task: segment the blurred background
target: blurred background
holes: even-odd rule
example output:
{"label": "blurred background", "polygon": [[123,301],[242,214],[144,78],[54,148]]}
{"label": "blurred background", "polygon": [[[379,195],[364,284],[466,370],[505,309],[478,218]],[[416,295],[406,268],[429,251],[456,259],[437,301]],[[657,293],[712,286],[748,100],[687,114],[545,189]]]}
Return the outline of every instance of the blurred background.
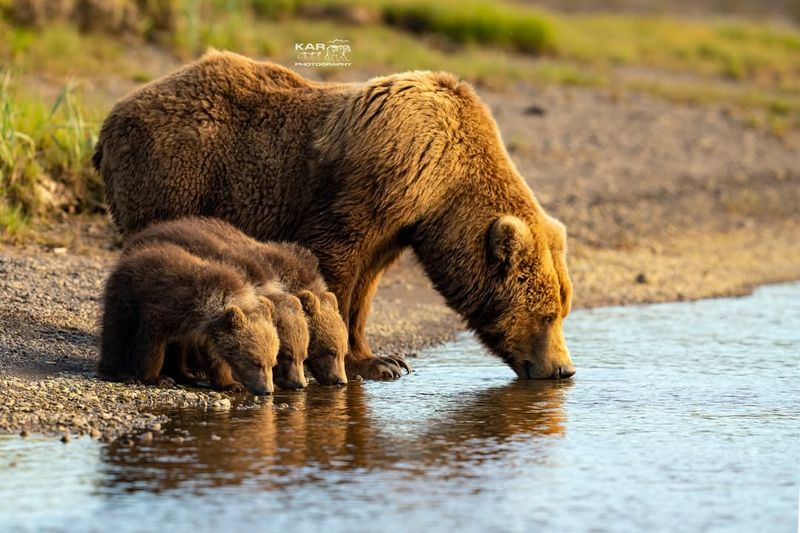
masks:
{"label": "blurred background", "polygon": [[[473,83],[496,117],[509,153],[545,207],[567,223],[571,237],[573,274],[585,285],[578,303],[643,301],[735,292],[755,283],[798,277],[787,253],[797,233],[800,103],[800,1],[686,0],[584,0],[525,2],[378,0],[312,2],[301,0],[0,0],[0,239],[6,243],[29,243],[80,250],[92,237],[113,240],[105,214],[102,186],[89,163],[99,125],[117,98],[215,47],[294,66],[316,56],[301,55],[297,44],[346,42],[346,66],[296,67],[303,75],[317,79],[358,80],[408,69],[448,70]],[[609,297],[611,282],[630,288]],[[726,287],[711,288],[715,278],[727,278]]]}

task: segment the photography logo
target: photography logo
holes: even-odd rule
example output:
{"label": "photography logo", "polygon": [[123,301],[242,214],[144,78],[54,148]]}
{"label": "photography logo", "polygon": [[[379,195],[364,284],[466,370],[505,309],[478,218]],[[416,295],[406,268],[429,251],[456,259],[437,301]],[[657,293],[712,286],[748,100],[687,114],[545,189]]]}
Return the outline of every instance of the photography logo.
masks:
{"label": "photography logo", "polygon": [[351,63],[348,55],[351,51],[349,40],[335,39],[324,43],[296,43],[294,48],[296,55],[294,65],[304,67],[349,67]]}

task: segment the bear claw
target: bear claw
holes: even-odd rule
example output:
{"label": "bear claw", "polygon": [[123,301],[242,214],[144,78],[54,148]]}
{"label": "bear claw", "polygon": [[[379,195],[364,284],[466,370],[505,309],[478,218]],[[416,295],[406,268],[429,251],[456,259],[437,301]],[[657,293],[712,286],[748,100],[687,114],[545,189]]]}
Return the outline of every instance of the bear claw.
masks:
{"label": "bear claw", "polygon": [[396,355],[391,356],[375,357],[359,362],[350,369],[349,375],[361,375],[363,379],[378,380],[391,380],[400,378],[404,369],[407,374],[411,372],[411,368],[402,356]]}

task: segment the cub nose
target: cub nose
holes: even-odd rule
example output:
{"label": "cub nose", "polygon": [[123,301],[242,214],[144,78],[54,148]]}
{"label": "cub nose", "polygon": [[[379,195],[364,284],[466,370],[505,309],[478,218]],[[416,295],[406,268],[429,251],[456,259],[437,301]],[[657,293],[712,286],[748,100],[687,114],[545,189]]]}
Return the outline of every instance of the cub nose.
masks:
{"label": "cub nose", "polygon": [[559,379],[567,379],[573,376],[576,372],[575,368],[570,366],[571,367],[559,367],[556,373],[556,377]]}

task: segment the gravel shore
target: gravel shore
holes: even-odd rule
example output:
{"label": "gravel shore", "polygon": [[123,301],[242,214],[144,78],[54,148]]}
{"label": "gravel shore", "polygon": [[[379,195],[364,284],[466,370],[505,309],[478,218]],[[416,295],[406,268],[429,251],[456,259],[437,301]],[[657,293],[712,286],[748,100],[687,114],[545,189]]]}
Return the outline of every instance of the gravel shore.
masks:
{"label": "gravel shore", "polygon": [[[482,93],[496,116],[514,161],[546,208],[565,222],[570,232],[570,270],[575,283],[575,307],[651,302],[743,294],[759,284],[800,279],[800,226],[796,215],[800,200],[800,138],[778,138],[746,128],[720,109],[684,107],[640,96],[614,97],[588,89],[535,90],[522,87],[502,94]],[[106,441],[157,432],[166,419],[149,413],[165,407],[230,408],[232,397],[200,389],[163,389],[102,382],[93,376],[97,355],[96,327],[103,282],[118,253],[110,226],[69,219],[49,230],[49,244],[0,245],[0,432],[51,434],[66,441],[81,434]],[[447,340],[464,325],[443,303],[408,253],[383,277],[367,330],[376,353],[406,353],[411,361],[424,347]],[[62,236],[66,247],[51,244]]]}

